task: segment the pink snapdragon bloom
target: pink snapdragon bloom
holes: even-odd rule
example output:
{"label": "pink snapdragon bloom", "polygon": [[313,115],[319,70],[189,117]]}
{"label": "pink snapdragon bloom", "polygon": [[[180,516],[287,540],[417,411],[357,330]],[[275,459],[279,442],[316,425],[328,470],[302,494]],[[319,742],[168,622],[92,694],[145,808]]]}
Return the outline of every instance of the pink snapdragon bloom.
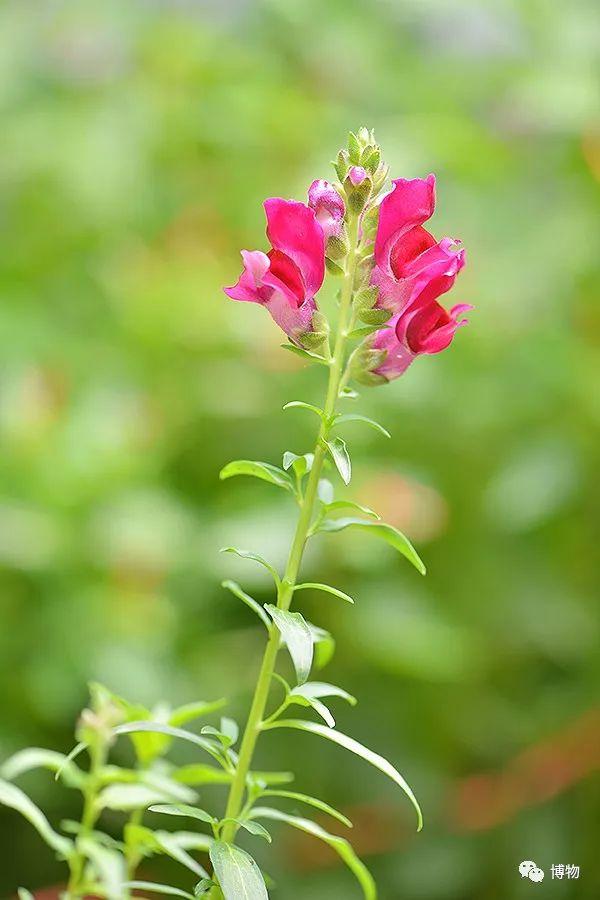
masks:
{"label": "pink snapdragon bloom", "polygon": [[375,267],[370,282],[380,288],[377,306],[389,309],[394,313],[399,313],[419,295],[425,285],[434,279],[443,277],[443,292],[451,288],[458,273],[465,264],[464,250],[458,249],[459,242],[451,238],[444,238],[439,242],[422,226],[433,214],[435,206],[435,176],[431,174],[425,179],[398,179],[393,182],[395,188],[381,201],[374,251]]}
{"label": "pink snapdragon bloom", "polygon": [[257,303],[266,307],[274,320],[293,341],[299,343],[302,335],[311,330],[312,317],[316,307],[314,298],[323,283],[325,270],[325,239],[323,229],[317,220],[313,209],[298,201],[270,197],[264,204],[267,221],[267,232],[272,248],[267,254],[258,250],[241,252],[244,268],[237,284],[223,289],[231,299]]}
{"label": "pink snapdragon bloom", "polygon": [[345,211],[345,202],[330,182],[321,179],[313,181],[308,192],[308,206],[314,210],[317,220],[323,229],[326,240],[332,237],[339,237],[342,233]]}
{"label": "pink snapdragon bloom", "polygon": [[377,332],[374,337],[371,345],[373,349],[387,351],[386,357],[374,372],[390,381],[402,374],[417,356],[424,354],[436,354],[447,348],[451,343],[458,328],[468,324],[468,320],[458,318],[473,307],[467,304],[456,304],[448,312],[436,299],[448,289],[445,275],[431,280],[411,303],[388,322],[388,327]]}

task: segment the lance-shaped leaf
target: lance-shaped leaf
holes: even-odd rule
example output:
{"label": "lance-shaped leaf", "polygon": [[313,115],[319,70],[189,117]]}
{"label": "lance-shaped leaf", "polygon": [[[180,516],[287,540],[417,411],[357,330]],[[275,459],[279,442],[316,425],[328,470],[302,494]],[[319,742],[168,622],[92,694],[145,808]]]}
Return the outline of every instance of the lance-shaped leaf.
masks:
{"label": "lance-shaped leaf", "polygon": [[312,404],[301,401],[290,401],[283,406],[283,410],[294,408],[300,408],[308,410],[316,414],[319,418],[323,418],[324,414],[323,410],[319,408]]}
{"label": "lance-shaped leaf", "polygon": [[123,884],[124,888],[130,890],[137,890],[182,898],[186,900],[196,900],[197,895],[190,894],[180,889],[157,883],[144,881],[130,881]]}
{"label": "lance-shaped leaf", "polygon": [[215,841],[210,848],[210,858],[220,886],[226,900],[269,900],[263,876],[258,866],[254,860],[248,853],[237,846],[220,841]]}
{"label": "lance-shaped leaf", "polygon": [[71,855],[74,849],[73,843],[68,839],[60,835],[53,830],[44,814],[21,789],[11,783],[0,780],[0,804],[19,812],[34,827],[45,842],[60,855],[67,858]]}
{"label": "lance-shaped leaf", "polygon": [[99,845],[90,838],[81,837],[78,846],[88,858],[96,872],[103,889],[103,896],[111,900],[121,900],[123,893],[123,884],[126,876],[125,863],[122,855]]}
{"label": "lance-shaped leaf", "polygon": [[229,738],[232,745],[235,745],[239,736],[239,727],[236,721],[227,717],[221,717],[220,727],[221,733],[225,734]]}
{"label": "lance-shaped leaf", "polygon": [[175,799],[174,794],[167,791],[162,791],[143,784],[124,783],[126,784],[112,784],[103,789],[98,796],[97,803],[99,809],[108,809],[122,811],[132,811],[138,809],[144,809],[153,804]]}
{"label": "lance-shaped leaf", "polygon": [[273,577],[277,588],[280,584],[280,578],[275,568],[262,557],[250,551],[232,547],[228,547],[226,548],[222,548],[220,552],[227,553],[232,553],[244,559],[248,559],[257,562],[269,571]]}
{"label": "lance-shaped leaf", "polygon": [[336,426],[350,422],[360,422],[364,424],[388,438],[391,438],[390,433],[379,423],[372,419],[362,415],[356,414],[341,414],[336,417],[334,424],[335,428]]}
{"label": "lance-shaped leaf", "polygon": [[261,797],[268,797],[286,799],[305,804],[320,811],[329,815],[349,828],[353,827],[351,821],[345,816],[337,810],[325,802],[311,796],[296,792],[281,790],[269,790],[261,791]]}
{"label": "lance-shaped leaf", "polygon": [[233,817],[225,817],[220,822],[221,826],[227,823],[233,823],[247,831],[252,835],[261,837],[269,843],[273,842],[271,836],[267,830],[258,823],[251,820],[235,818]]}
{"label": "lance-shaped leaf", "polygon": [[176,816],[190,818],[212,825],[217,824],[217,819],[205,810],[185,804],[157,804],[149,807],[149,811],[172,816]]}
{"label": "lance-shaped leaf", "polygon": [[31,770],[42,768],[61,773],[63,780],[69,787],[80,788],[84,783],[86,775],[63,754],[53,751],[40,748],[28,748],[18,752],[7,759],[0,768],[0,775],[10,781]]}
{"label": "lance-shaped leaf", "polygon": [[356,699],[340,688],[328,684],[317,682],[307,682],[306,684],[298,686],[289,692],[288,697],[288,702],[312,708],[319,714],[330,728],[335,728],[335,719],[326,705],[322,703],[320,698],[325,697],[340,697],[346,700],[352,704],[356,704]]}
{"label": "lance-shaped leaf", "polygon": [[339,510],[347,508],[356,510],[377,520],[381,518],[376,512],[369,507],[350,500],[340,500],[331,502],[325,504],[327,513],[332,512],[336,512]]}
{"label": "lance-shaped leaf", "polygon": [[341,746],[360,757],[385,774],[401,788],[410,800],[417,814],[419,832],[424,824],[420,807],[412,790],[406,781],[396,768],[383,757],[358,742],[354,739],[342,733],[324,726],[316,722],[293,719],[288,720],[277,720],[263,726],[266,731],[277,728],[290,728],[318,735]]}
{"label": "lance-shaped leaf", "polygon": [[362,889],[365,900],[376,900],[377,896],[376,886],[372,876],[366,867],[358,857],[349,842],[338,836],[330,834],[317,824],[312,821],[299,817],[289,815],[278,810],[266,807],[256,807],[251,813],[252,817],[269,819],[284,822],[327,843],[340,857],[356,877]]}
{"label": "lance-shaped leaf", "polygon": [[345,441],[340,436],[325,442],[331,456],[342,479],[347,486],[351,482],[351,461]]}
{"label": "lance-shaped leaf", "polygon": [[369,521],[351,517],[335,519],[327,519],[321,523],[318,530],[324,532],[337,532],[349,528],[365,531],[386,542],[397,550],[411,562],[422,575],[426,575],[426,568],[415,549],[407,537],[395,528],[385,523]]}
{"label": "lance-shaped leaf", "polygon": [[137,722],[129,722],[115,727],[112,732],[116,735],[122,735],[131,734],[137,732],[145,732],[165,734],[171,737],[181,739],[200,747],[208,753],[215,759],[222,764],[222,759],[220,749],[213,742],[208,739],[182,729],[154,722],[141,721]]}
{"label": "lance-shaped leaf", "polygon": [[251,476],[270,483],[293,492],[293,484],[287,473],[278,467],[265,462],[246,460],[236,460],[229,463],[220,471],[219,476],[221,481],[235,476]]}
{"label": "lance-shaped leaf", "polygon": [[293,662],[299,684],[304,683],[308,678],[312,666],[313,656],[313,636],[307,623],[301,614],[282,610],[268,603],[265,608],[273,620],[281,635],[283,640],[287,647]]}
{"label": "lance-shaped leaf", "polygon": [[204,716],[221,709],[228,704],[226,698],[219,698],[218,700],[212,701],[198,701],[183,705],[173,710],[170,715],[167,724],[177,727],[184,725],[193,720]]}
{"label": "lance-shaped leaf", "polygon": [[209,877],[209,873],[188,853],[182,844],[178,839],[178,836],[165,831],[156,831],[154,836],[159,846],[163,853],[174,859],[195,874],[200,878]]}
{"label": "lance-shaped leaf", "polygon": [[356,698],[338,686],[320,682],[307,682],[301,686],[295,687],[290,693],[293,695],[301,695],[308,698],[320,699],[331,697],[335,697],[343,699],[353,706],[357,704]]}
{"label": "lance-shaped leaf", "polygon": [[229,579],[222,582],[221,586],[230,592],[244,603],[258,615],[261,620],[266,626],[269,631],[271,627],[271,623],[263,608],[257,601],[244,591],[238,583]]}
{"label": "lance-shaped leaf", "polygon": [[349,595],[342,591],[329,585],[321,583],[303,583],[294,587],[294,591],[313,589],[328,593],[354,605],[354,600]]}
{"label": "lance-shaped leaf", "polygon": [[233,775],[229,772],[204,764],[188,764],[178,768],[171,773],[171,777],[177,781],[185,785],[192,785],[197,786],[207,784],[228,784],[232,781]]}

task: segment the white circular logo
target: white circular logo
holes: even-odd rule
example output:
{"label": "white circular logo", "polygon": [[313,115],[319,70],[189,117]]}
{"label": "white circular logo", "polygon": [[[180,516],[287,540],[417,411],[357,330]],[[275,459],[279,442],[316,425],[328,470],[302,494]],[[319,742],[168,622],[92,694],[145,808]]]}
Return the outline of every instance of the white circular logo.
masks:
{"label": "white circular logo", "polygon": [[540,883],[544,878],[544,871],[540,868],[537,865],[533,860],[524,860],[519,865],[519,872],[522,878],[527,878],[533,882]]}

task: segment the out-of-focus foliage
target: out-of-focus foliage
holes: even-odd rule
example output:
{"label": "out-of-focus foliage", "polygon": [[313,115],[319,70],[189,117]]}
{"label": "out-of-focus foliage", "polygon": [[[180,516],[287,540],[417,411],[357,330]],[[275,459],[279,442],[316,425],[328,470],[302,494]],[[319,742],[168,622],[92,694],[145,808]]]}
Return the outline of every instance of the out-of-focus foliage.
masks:
{"label": "out-of-focus foliage", "polygon": [[[316,538],[304,567],[353,594],[354,609],[306,592],[300,606],[340,639],[329,673],[365,704],[339,714],[339,723],[400,764],[426,809],[426,828],[418,837],[404,803],[393,807],[386,782],[307,736],[265,735],[257,763],[292,769],[309,755],[314,764],[297,788],[326,798],[357,820],[354,839],[388,897],[427,900],[526,896],[516,865],[532,858],[548,872],[552,863],[578,863],[582,873],[570,896],[595,897],[597,816],[589,783],[600,726],[592,708],[598,675],[595,609],[598,397],[597,216],[600,140],[595,62],[600,30],[594,2],[387,0],[64,4],[7,1],[0,7],[0,272],[2,496],[1,500],[0,757],[28,744],[69,749],[74,718],[92,678],[147,704],[164,697],[174,704],[229,691],[238,716],[246,707],[264,637],[249,612],[218,586],[223,577],[240,578],[263,603],[272,600],[268,576],[216,551],[225,544],[245,545],[281,563],[293,528],[294,505],[267,485],[235,481],[218,484],[218,468],[235,455],[277,461],[278,451],[311,449],[315,426],[308,415],[279,411],[289,399],[322,400],[323,376],[279,349],[280,336],[265,313],[225,300],[219,289],[239,274],[238,247],[264,247],[261,202],[267,194],[302,197],[312,178],[330,176],[329,161],[350,127],[373,126],[396,176],[439,175],[435,234],[459,235],[468,249],[468,265],[453,295],[478,307],[448,353],[418,361],[398,383],[364,393],[357,405],[390,427],[392,442],[364,428],[349,437],[357,474],[351,491],[411,536],[429,565],[423,580],[385,547],[347,535]],[[347,897],[354,885],[330,853],[294,836],[274,872],[281,899]],[[0,891],[7,896],[26,875],[30,886],[50,884],[58,875],[28,828],[2,810]],[[25,787],[52,816],[74,817],[50,779],[39,776]],[[178,875],[151,867],[158,881]]]}

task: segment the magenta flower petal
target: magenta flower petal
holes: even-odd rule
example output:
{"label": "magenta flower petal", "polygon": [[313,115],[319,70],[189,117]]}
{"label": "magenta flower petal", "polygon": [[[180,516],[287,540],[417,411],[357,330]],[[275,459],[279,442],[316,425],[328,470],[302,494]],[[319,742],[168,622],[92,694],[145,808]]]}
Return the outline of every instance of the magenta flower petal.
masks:
{"label": "magenta flower petal", "polygon": [[329,237],[341,235],[342,227],[345,212],[345,202],[332,184],[325,180],[314,180],[309,188],[308,195],[309,207],[314,210],[316,217],[324,232],[326,241]]}
{"label": "magenta flower petal", "polygon": [[325,252],[325,239],[323,229],[316,219],[314,210],[297,201],[271,198],[264,203],[267,220],[267,235],[274,249],[281,251],[295,263],[299,270],[303,279],[306,297],[314,297],[323,283],[325,270],[324,256]]}
{"label": "magenta flower petal", "polygon": [[383,200],[380,207],[379,220],[374,252],[376,265],[388,268],[392,249],[396,242],[411,229],[422,224],[429,219],[435,209],[435,176],[431,174],[425,179],[398,179],[393,182],[394,188]]}

